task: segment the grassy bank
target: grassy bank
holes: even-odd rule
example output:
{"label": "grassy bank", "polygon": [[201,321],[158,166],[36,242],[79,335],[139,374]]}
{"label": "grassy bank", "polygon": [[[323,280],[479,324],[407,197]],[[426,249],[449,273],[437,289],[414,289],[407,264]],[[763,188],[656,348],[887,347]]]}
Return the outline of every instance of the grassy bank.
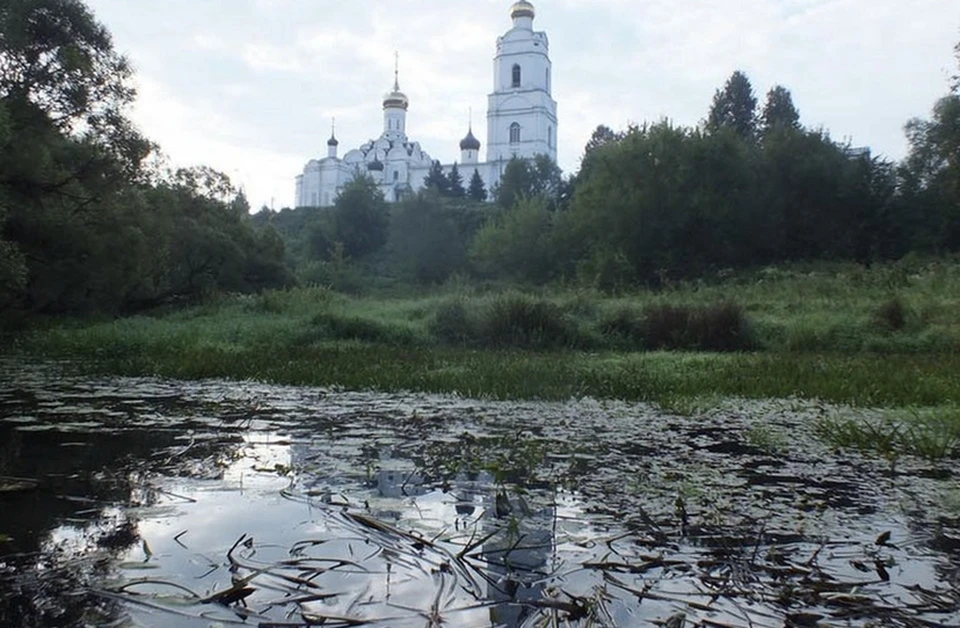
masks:
{"label": "grassy bank", "polygon": [[304,288],[249,297],[226,297],[199,307],[120,320],[64,323],[17,337],[13,351],[26,356],[75,360],[86,369],[123,374],[154,374],[184,378],[252,378],[279,383],[337,385],[353,389],[407,389],[512,398],[560,398],[585,395],[668,402],[702,396],[784,397],[793,395],[854,404],[890,406],[946,404],[960,400],[960,265],[938,261],[919,268],[843,266],[813,270],[769,270],[710,284],[684,284],[664,290],[611,297],[588,291],[556,289],[548,292],[485,291],[455,284],[416,298],[347,297],[321,288]]}

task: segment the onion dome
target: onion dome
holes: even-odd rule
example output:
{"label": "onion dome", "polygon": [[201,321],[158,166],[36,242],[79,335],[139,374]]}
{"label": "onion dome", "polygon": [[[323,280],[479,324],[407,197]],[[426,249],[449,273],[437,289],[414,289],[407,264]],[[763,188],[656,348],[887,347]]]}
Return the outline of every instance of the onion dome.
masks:
{"label": "onion dome", "polygon": [[368,163],[367,167],[368,171],[374,171],[383,172],[385,168],[383,163],[379,161],[379,159],[375,157],[374,161]]}
{"label": "onion dome", "polygon": [[399,108],[406,111],[409,106],[409,99],[404,93],[400,91],[399,83],[397,78],[394,85],[393,91],[385,96],[383,104],[383,109],[395,108]]}
{"label": "onion dome", "polygon": [[472,134],[472,127],[468,132],[467,136],[460,142],[460,150],[479,150],[481,146],[480,141]]}
{"label": "onion dome", "polygon": [[535,9],[533,5],[526,0],[520,0],[513,5],[511,9],[511,18],[515,19],[527,17],[525,18],[535,18]]}
{"label": "onion dome", "polygon": [[399,91],[399,89],[395,89],[394,91],[386,95],[383,104],[383,109],[398,108],[405,110],[407,110],[409,106],[409,101],[406,95]]}
{"label": "onion dome", "polygon": [[339,145],[339,141],[338,141],[333,134],[330,138],[326,144],[330,147],[335,147]]}

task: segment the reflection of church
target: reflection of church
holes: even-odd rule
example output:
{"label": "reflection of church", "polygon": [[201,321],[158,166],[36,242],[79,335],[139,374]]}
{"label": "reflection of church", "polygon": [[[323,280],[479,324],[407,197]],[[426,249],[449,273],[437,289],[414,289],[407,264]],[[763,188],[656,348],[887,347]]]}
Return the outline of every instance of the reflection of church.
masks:
{"label": "reflection of church", "polygon": [[[498,39],[494,67],[494,91],[488,96],[486,161],[479,161],[481,144],[470,129],[460,144],[461,158],[458,167],[466,188],[476,172],[488,189],[497,184],[507,162],[514,157],[529,159],[541,153],[557,161],[557,104],[552,97],[552,70],[547,34],[533,30],[535,11],[531,2],[520,0],[511,7],[512,28]],[[373,178],[389,202],[397,201],[405,194],[420,189],[433,161],[417,142],[410,140],[406,133],[406,117],[410,101],[401,90],[396,76],[393,90],[383,100],[384,128],[380,137],[338,157],[339,143],[333,135],[328,142],[327,157],[310,161],[296,180],[296,207],[324,207],[332,205],[343,186],[359,174],[365,174]],[[444,173],[451,171],[451,165],[444,165]]]}

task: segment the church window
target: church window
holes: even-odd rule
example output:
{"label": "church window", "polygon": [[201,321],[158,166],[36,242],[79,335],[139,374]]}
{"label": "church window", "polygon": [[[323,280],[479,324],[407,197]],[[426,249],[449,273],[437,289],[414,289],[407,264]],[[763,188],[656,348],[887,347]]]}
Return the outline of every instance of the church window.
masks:
{"label": "church window", "polygon": [[510,127],[510,143],[513,144],[520,143],[521,139],[521,127],[517,122],[513,122]]}
{"label": "church window", "polygon": [[553,148],[553,127],[549,125],[548,130],[548,136],[547,138],[548,148]]}
{"label": "church window", "polygon": [[393,175],[393,180],[396,181],[394,182],[399,181],[399,170],[394,170]]}
{"label": "church window", "polygon": [[512,88],[519,88],[521,84],[521,68],[519,64],[515,64],[512,69]]}
{"label": "church window", "polygon": [[546,70],[546,91],[549,93],[551,90],[551,71],[549,67]]}

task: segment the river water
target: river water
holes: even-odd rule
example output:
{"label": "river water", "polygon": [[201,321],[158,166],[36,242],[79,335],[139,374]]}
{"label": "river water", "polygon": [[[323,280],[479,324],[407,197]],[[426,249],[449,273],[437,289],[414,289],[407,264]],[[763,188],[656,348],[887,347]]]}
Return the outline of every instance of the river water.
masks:
{"label": "river water", "polygon": [[5,626],[516,626],[917,626],[960,625],[960,490],[953,460],[887,459],[832,449],[818,439],[814,427],[824,415],[856,411],[803,401],[725,401],[709,409],[670,413],[650,405],[586,399],[561,403],[488,401],[436,395],[364,393],[241,382],[67,376],[58,366],[0,362],[0,625]]}

